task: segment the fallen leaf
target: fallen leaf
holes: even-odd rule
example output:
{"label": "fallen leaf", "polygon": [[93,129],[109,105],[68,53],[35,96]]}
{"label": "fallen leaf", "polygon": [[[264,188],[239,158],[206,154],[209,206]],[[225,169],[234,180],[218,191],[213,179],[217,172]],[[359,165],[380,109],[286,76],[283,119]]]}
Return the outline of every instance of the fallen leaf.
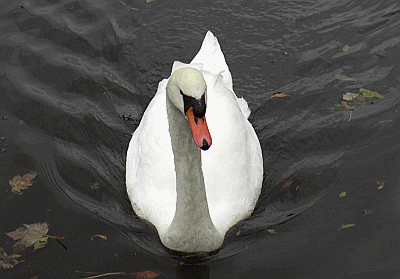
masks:
{"label": "fallen leaf", "polygon": [[238,236],[240,236],[241,232],[242,231],[239,231],[235,234]]}
{"label": "fallen leaf", "polygon": [[103,235],[95,235],[91,238],[92,242],[94,237],[98,237],[104,240],[107,240],[107,237]]}
{"label": "fallen leaf", "polygon": [[341,105],[344,109],[349,110],[353,109],[348,105],[349,104],[345,101],[342,101]]}
{"label": "fallen leaf", "polygon": [[[17,254],[7,255],[7,253],[3,251],[3,252],[0,253],[0,266],[4,269],[8,269],[12,268],[16,265],[21,262],[23,262],[23,260],[21,261],[19,261],[15,258],[18,258],[22,256]],[[1,249],[0,251],[2,251]]]}
{"label": "fallen leaf", "polygon": [[342,198],[346,196],[348,194],[345,192],[341,192],[339,195],[340,198]]}
{"label": "fallen leaf", "polygon": [[12,180],[9,180],[9,184],[12,188],[12,190],[11,191],[16,194],[18,193],[23,189],[28,189],[28,186],[32,186],[32,182],[31,181],[36,177],[36,173],[34,172],[26,174],[25,175],[21,177],[20,175],[14,176]]}
{"label": "fallen leaf", "polygon": [[348,51],[349,50],[349,46],[347,43],[341,50],[344,52]]}
{"label": "fallen leaf", "polygon": [[384,98],[384,97],[375,91],[365,90],[365,89],[360,92],[362,95],[363,96],[367,98]]}
{"label": "fallen leaf", "polygon": [[98,182],[96,182],[91,185],[91,190],[95,190],[100,188],[100,183]]}
{"label": "fallen leaf", "polygon": [[282,188],[286,188],[291,186],[293,183],[294,182],[290,180],[286,182],[285,182],[283,186],[282,187]]}
{"label": "fallen leaf", "polygon": [[356,82],[357,80],[353,78],[349,77],[345,75],[335,75],[336,78],[340,80],[347,81],[349,81]]}
{"label": "fallen leaf", "polygon": [[282,98],[287,97],[287,94],[279,93],[281,92],[275,92],[277,93],[273,93],[270,98]]}
{"label": "fallen leaf", "polygon": [[13,246],[15,250],[23,250],[31,246],[37,242],[45,236],[49,229],[47,224],[45,223],[37,223],[29,225],[25,224],[24,223],[24,227],[21,227],[16,230],[12,232],[11,232],[5,234],[14,240],[18,240],[17,241]]}
{"label": "fallen leaf", "polygon": [[378,186],[377,189],[379,190],[383,189],[384,185],[384,182],[380,181],[376,181]]}
{"label": "fallen leaf", "polygon": [[347,225],[342,225],[338,230],[351,227],[355,226],[355,224],[345,224]]}
{"label": "fallen leaf", "polygon": [[159,274],[151,271],[143,271],[145,272],[138,273],[136,276],[137,279],[151,279],[155,278],[159,276]]}
{"label": "fallen leaf", "polygon": [[46,236],[44,237],[43,237],[40,239],[35,243],[34,244],[34,251],[41,248],[45,247],[45,246],[47,243],[48,237]]}
{"label": "fallen leaf", "polygon": [[267,231],[271,234],[276,234],[277,232],[276,231],[272,229],[268,229]]}
{"label": "fallen leaf", "polygon": [[150,3],[154,1],[155,0],[146,0],[146,3]]}
{"label": "fallen leaf", "polygon": [[348,92],[349,93],[345,93],[342,98],[345,101],[353,101],[360,95],[356,93],[352,93]]}
{"label": "fallen leaf", "polygon": [[379,50],[375,52],[372,54],[378,56],[382,57],[386,57],[385,51],[383,50]]}

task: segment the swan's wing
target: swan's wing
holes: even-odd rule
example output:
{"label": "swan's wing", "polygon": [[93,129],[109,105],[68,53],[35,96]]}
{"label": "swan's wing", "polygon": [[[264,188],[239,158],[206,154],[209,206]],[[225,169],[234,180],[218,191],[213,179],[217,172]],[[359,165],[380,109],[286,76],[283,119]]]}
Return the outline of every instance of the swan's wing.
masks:
{"label": "swan's wing", "polygon": [[201,47],[198,53],[193,59],[190,64],[203,64],[202,70],[207,71],[213,74],[221,74],[223,78],[223,82],[228,89],[233,90],[232,83],[232,77],[219,44],[217,38],[209,30],[206,34]]}
{"label": "swan's wing", "polygon": [[235,94],[225,86],[221,79],[210,74],[205,74],[207,87],[211,90],[207,107],[206,116],[209,130],[213,140],[213,144],[208,151],[202,151],[202,163],[210,215],[218,231],[224,233],[233,225],[249,216],[253,210],[261,189],[263,168],[262,156],[260,144],[253,128],[243,113]]}
{"label": "swan's wing", "polygon": [[168,124],[166,108],[166,102],[165,87],[168,80],[163,80],[159,85],[158,91],[148,106],[137,129],[135,131],[130,142],[127,154],[126,171],[126,182],[128,195],[131,201],[133,208],[138,216],[149,221],[156,226],[158,231],[162,231],[166,230],[172,221],[175,211],[176,198],[175,173],[170,136],[168,130]]}

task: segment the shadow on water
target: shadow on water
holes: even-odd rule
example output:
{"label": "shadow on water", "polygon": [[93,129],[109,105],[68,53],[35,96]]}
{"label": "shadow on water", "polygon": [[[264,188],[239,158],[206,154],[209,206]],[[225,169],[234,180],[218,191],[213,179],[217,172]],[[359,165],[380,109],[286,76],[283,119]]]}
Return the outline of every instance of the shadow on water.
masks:
{"label": "shadow on water", "polygon": [[[0,54],[1,130],[3,185],[15,175],[33,171],[38,172],[35,194],[24,194],[1,204],[9,218],[2,218],[2,231],[14,230],[23,223],[33,223],[44,218],[52,225],[51,230],[68,235],[63,261],[69,267],[64,278],[74,278],[76,269],[95,270],[154,270],[169,278],[253,278],[267,274],[273,278],[339,278],[352,273],[355,278],[368,278],[384,271],[389,277],[399,271],[398,244],[389,240],[397,235],[393,221],[399,219],[399,168],[395,160],[399,154],[399,127],[400,7],[396,1],[358,4],[351,1],[336,3],[321,0],[311,4],[274,1],[250,1],[246,5],[237,1],[192,4],[155,1],[151,3],[114,1],[92,2],[87,1],[42,3],[38,1],[9,2],[1,13]],[[262,192],[252,216],[230,229],[220,250],[204,255],[184,255],[170,251],[161,245],[155,227],[137,217],[132,210],[124,185],[126,151],[130,138],[161,79],[168,77],[173,60],[189,61],[197,51],[207,28],[215,31],[232,72],[237,95],[246,97],[253,112],[250,119],[259,137],[263,151],[265,173]],[[336,108],[345,92],[357,92],[360,87],[378,91],[384,98],[363,103],[350,110]],[[34,271],[50,279],[61,264],[48,258],[62,257],[54,253],[43,259],[50,262],[47,268],[32,265]],[[100,228],[112,236],[102,247],[79,238],[99,234]],[[28,279],[37,274],[16,266],[7,276],[17,276],[19,271]],[[355,222],[357,226],[345,236],[338,228],[343,224]],[[385,181],[385,192],[376,190],[376,181]],[[338,80],[335,75],[350,75],[355,81]],[[287,98],[270,98],[275,91],[287,94]],[[349,194],[343,200],[337,196],[343,190]],[[25,204],[30,211],[18,209],[19,203]],[[83,260],[74,263],[74,252]],[[363,210],[374,209],[374,214],[366,215]],[[348,51],[341,51],[345,44],[351,45]],[[380,244],[369,246],[363,240]],[[7,242],[0,239],[1,248]]]}

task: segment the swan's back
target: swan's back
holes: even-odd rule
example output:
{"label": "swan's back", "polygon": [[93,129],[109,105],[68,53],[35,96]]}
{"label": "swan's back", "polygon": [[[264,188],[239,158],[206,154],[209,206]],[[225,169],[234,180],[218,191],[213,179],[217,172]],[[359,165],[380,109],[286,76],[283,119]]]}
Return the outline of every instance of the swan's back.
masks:
{"label": "swan's back", "polygon": [[[217,39],[209,30],[206,35],[200,50],[190,64],[175,62],[172,71],[184,67],[192,67],[198,69],[202,72],[207,84],[207,107],[206,116],[209,130],[213,140],[213,144],[208,151],[202,151],[202,166],[210,215],[216,229],[223,235],[228,229],[239,221],[248,217],[253,210],[261,189],[263,168],[261,149],[258,139],[251,125],[247,119],[250,113],[246,101],[237,98],[232,89],[232,78]],[[156,95],[149,105],[138,128],[134,133],[128,149],[127,160],[127,190],[135,212],[141,217],[148,220],[155,225],[160,235],[166,231],[171,223],[175,213],[176,203],[176,192],[174,163],[166,111],[166,96],[165,87],[168,80],[163,80],[159,85]]]}

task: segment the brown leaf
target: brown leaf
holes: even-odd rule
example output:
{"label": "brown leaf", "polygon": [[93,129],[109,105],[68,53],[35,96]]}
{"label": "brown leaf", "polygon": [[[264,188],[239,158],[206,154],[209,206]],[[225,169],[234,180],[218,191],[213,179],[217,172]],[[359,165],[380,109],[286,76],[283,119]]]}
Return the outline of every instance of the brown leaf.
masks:
{"label": "brown leaf", "polygon": [[16,258],[21,256],[16,254],[8,255],[4,252],[0,254],[0,267],[2,267],[4,269],[10,269],[12,268],[20,262],[24,262],[22,261],[18,261]]}
{"label": "brown leaf", "polygon": [[99,182],[95,182],[95,183],[91,185],[91,190],[95,190],[100,188],[100,183]]}
{"label": "brown leaf", "polygon": [[280,92],[275,92],[277,93],[273,93],[270,98],[282,98],[287,97],[287,94],[284,94]]}
{"label": "brown leaf", "polygon": [[288,180],[290,181],[285,182],[282,188],[286,188],[291,186],[293,182],[294,181]]}
{"label": "brown leaf", "polygon": [[36,172],[32,172],[32,173],[25,174],[25,175],[21,177],[20,175],[14,176],[12,180],[9,180],[9,184],[12,188],[12,190],[11,191],[16,194],[17,193],[18,193],[23,189],[28,189],[28,186],[32,186],[32,182],[31,182],[36,176]]}
{"label": "brown leaf", "polygon": [[94,237],[98,237],[104,240],[107,240],[107,237],[103,235],[95,235],[91,238],[92,242]]}
{"label": "brown leaf", "polygon": [[45,236],[49,229],[47,224],[45,223],[36,223],[30,225],[24,224],[24,227],[21,227],[16,230],[12,232],[6,233],[6,235],[13,239],[18,241],[14,244],[15,249],[18,250],[23,250],[28,247],[32,246],[34,243],[38,242],[41,238]]}
{"label": "brown leaf", "polygon": [[155,278],[159,276],[159,274],[151,271],[143,271],[145,272],[138,273],[136,276],[137,279],[151,279]]}

